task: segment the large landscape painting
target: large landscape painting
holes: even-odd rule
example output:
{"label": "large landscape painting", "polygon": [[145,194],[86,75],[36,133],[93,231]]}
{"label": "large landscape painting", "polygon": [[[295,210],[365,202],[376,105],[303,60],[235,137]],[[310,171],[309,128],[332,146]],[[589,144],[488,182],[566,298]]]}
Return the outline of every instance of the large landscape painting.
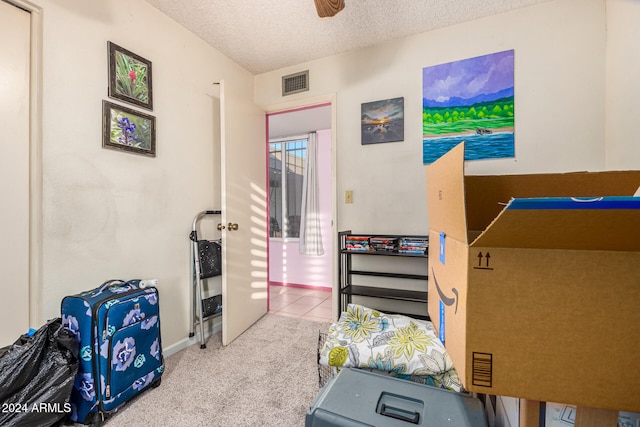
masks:
{"label": "large landscape painting", "polygon": [[465,160],[472,160],[515,157],[514,140],[514,49],[496,53],[429,67],[423,69],[423,164],[430,164],[459,143],[465,141]]}

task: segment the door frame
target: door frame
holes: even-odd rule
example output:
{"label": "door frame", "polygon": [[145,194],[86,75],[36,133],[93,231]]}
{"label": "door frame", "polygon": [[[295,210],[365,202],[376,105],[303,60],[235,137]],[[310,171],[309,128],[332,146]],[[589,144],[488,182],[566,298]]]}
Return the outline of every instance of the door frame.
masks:
{"label": "door frame", "polygon": [[[336,241],[338,227],[337,220],[337,182],[336,173],[337,169],[336,128],[337,121],[336,98],[336,93],[332,93],[308,98],[303,98],[287,102],[272,105],[264,107],[265,113],[265,121],[267,125],[265,149],[267,152],[266,158],[268,163],[269,137],[268,121],[270,114],[283,113],[293,110],[297,110],[316,107],[323,104],[331,104],[331,110],[331,201],[332,205],[331,212],[331,232],[333,235],[332,241]],[[336,262],[332,262],[332,281],[331,285],[332,295],[332,318],[337,319],[338,285],[337,275],[338,273]],[[269,266],[269,238],[267,235],[267,266]],[[265,179],[267,185],[269,178],[269,169],[267,163],[267,168]],[[269,212],[264,220],[269,224]],[[270,292],[270,286],[267,286],[268,292]],[[267,273],[267,281],[269,281],[269,276]]]}
{"label": "door frame", "polygon": [[42,311],[42,228],[43,214],[42,139],[42,81],[43,22],[42,8],[24,0],[5,0],[10,4],[30,13],[30,34],[31,40],[30,53],[29,104],[29,145],[29,188],[30,192],[29,201],[29,322],[32,327],[44,323]]}

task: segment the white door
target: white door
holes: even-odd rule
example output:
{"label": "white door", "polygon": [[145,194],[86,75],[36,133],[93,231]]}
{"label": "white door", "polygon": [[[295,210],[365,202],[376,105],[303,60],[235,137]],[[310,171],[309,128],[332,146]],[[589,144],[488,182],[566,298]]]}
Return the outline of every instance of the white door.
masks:
{"label": "white door", "polygon": [[0,347],[13,343],[21,334],[26,333],[29,327],[29,152],[30,147],[29,132],[30,13],[0,0],[0,201]]}
{"label": "white door", "polygon": [[229,344],[267,312],[267,263],[266,184],[265,113],[244,97],[237,94],[239,89],[220,81],[221,147],[222,223],[225,227],[222,234],[222,249],[223,265],[222,286],[223,303],[222,338],[223,345]]}

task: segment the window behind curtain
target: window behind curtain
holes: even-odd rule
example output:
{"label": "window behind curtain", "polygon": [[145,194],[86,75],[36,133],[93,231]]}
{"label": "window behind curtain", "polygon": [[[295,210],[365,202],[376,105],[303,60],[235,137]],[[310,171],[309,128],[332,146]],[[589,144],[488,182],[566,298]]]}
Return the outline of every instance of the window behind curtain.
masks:
{"label": "window behind curtain", "polygon": [[[307,138],[286,141],[269,143],[269,180],[270,222],[270,237],[299,238],[304,170],[304,163],[306,154]],[[283,165],[286,172],[283,175]]]}

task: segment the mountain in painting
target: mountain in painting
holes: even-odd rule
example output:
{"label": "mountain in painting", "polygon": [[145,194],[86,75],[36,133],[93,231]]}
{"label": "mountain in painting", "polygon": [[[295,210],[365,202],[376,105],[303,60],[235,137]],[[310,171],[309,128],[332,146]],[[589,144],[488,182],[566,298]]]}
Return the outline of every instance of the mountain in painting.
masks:
{"label": "mountain in painting", "polygon": [[513,97],[514,95],[514,88],[510,87],[490,94],[481,94],[468,98],[453,97],[449,98],[445,101],[440,101],[423,98],[423,107],[431,108],[446,107],[453,107],[470,106],[478,103],[495,101],[497,99]]}

